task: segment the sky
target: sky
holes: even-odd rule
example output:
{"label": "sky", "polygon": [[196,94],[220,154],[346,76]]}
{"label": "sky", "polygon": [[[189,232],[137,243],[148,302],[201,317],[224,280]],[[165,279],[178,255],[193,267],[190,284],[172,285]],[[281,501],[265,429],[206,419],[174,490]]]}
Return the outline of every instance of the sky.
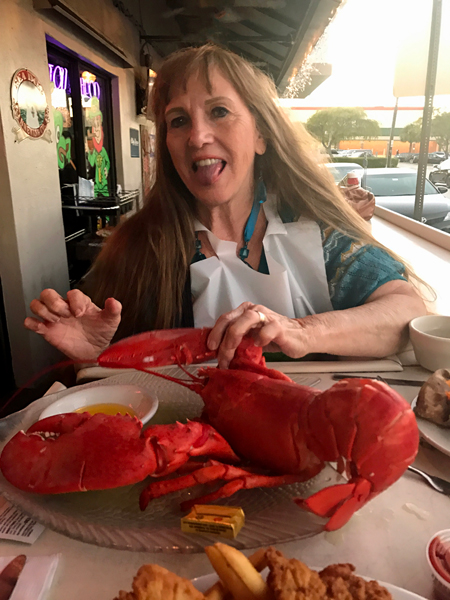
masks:
{"label": "sky", "polygon": [[[328,62],[332,64],[332,75],[304,100],[297,100],[296,104],[304,106],[395,106],[395,97],[393,92],[394,78],[398,57],[407,55],[409,64],[398,70],[404,78],[409,66],[413,79],[417,72],[417,53],[420,49],[420,36],[427,48],[421,53],[425,65],[429,36],[429,25],[431,18],[433,0],[347,0],[328,27],[322,39],[313,51],[310,58],[311,62]],[[433,106],[444,111],[450,111],[450,0],[443,0],[439,70],[445,70],[449,95],[435,95]],[[408,96],[399,98],[399,106],[423,106],[424,96]]]}

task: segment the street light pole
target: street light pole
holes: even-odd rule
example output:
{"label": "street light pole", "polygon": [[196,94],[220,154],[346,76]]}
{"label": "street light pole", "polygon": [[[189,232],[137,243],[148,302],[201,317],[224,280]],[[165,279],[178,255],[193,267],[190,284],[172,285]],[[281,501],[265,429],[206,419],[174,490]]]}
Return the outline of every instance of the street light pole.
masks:
{"label": "street light pole", "polygon": [[386,166],[388,169],[391,165],[391,160],[393,145],[394,134],[397,114],[398,108],[398,97],[396,97],[396,101],[393,114],[393,118],[391,127],[391,131],[388,149]]}
{"label": "street light pole", "polygon": [[440,36],[442,9],[442,0],[433,0],[430,41],[425,92],[425,104],[423,114],[421,136],[419,160],[418,166],[414,214],[414,219],[421,221],[423,209],[424,192],[426,177],[426,170],[428,158],[428,151],[431,129],[431,124],[433,113],[433,101],[435,90]]}

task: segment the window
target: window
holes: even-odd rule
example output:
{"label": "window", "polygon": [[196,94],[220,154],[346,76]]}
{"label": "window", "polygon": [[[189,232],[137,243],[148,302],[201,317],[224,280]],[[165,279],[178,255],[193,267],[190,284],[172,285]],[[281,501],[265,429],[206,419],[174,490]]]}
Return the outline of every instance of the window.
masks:
{"label": "window", "polygon": [[51,99],[58,151],[58,164],[62,196],[68,198],[73,192],[73,187],[82,178],[80,185],[80,195],[92,195],[99,198],[114,195],[116,188],[112,122],[111,89],[110,77],[100,69],[49,43],[48,48],[49,74],[53,87]]}

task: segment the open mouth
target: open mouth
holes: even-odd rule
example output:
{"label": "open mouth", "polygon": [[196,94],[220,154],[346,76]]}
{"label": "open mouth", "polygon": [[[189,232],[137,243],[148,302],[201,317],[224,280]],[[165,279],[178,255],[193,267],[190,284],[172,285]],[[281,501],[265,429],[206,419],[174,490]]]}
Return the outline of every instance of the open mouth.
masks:
{"label": "open mouth", "polygon": [[[226,161],[219,159],[206,159],[202,160],[193,162],[192,167],[195,174],[200,169],[208,168],[210,170],[214,169],[215,171],[217,170],[219,175],[222,172],[226,165]],[[215,165],[219,165],[218,167]]]}

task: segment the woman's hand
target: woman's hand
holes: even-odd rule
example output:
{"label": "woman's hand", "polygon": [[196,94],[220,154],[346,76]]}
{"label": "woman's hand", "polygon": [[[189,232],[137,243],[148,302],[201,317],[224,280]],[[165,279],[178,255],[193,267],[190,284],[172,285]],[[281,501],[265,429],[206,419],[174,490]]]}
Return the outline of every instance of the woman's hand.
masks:
{"label": "woman's hand", "polygon": [[41,293],[39,298],[32,301],[29,308],[37,318],[32,317],[26,318],[24,324],[26,328],[39,334],[48,342],[72,359],[89,361],[95,360],[98,356],[110,343],[118,327],[121,317],[121,304],[113,298],[107,298],[103,311],[98,307],[84,294],[79,290],[70,290],[64,300],[55,290],[47,289]]}
{"label": "woman's hand", "polygon": [[261,305],[256,305],[249,302],[245,302],[234,310],[220,316],[210,334],[208,340],[208,347],[212,350],[219,348],[218,353],[219,368],[227,368],[234,355],[237,348],[245,335],[250,332],[257,346],[263,347],[265,351],[272,352],[280,351],[293,358],[300,358],[313,350],[308,347],[308,338],[303,333],[303,327],[301,321],[283,316]]}
{"label": "woman's hand", "polygon": [[375,197],[371,192],[360,187],[353,189],[342,187],[340,187],[347,201],[354,210],[359,213],[364,220],[369,221],[373,216],[375,208]]}
{"label": "woman's hand", "polygon": [[[408,339],[408,323],[414,318],[427,313],[424,303],[412,285],[404,280],[393,280],[385,283],[372,293],[363,305],[352,308],[310,315],[297,319],[291,319],[278,314],[263,306],[246,302],[218,319],[208,338],[208,347],[212,350],[218,349],[219,368],[227,368],[243,336],[250,332],[256,344],[263,347],[265,351],[281,351],[293,358],[299,358],[311,353],[323,353],[344,356],[384,357],[402,350]],[[265,316],[262,320],[260,313]]]}

